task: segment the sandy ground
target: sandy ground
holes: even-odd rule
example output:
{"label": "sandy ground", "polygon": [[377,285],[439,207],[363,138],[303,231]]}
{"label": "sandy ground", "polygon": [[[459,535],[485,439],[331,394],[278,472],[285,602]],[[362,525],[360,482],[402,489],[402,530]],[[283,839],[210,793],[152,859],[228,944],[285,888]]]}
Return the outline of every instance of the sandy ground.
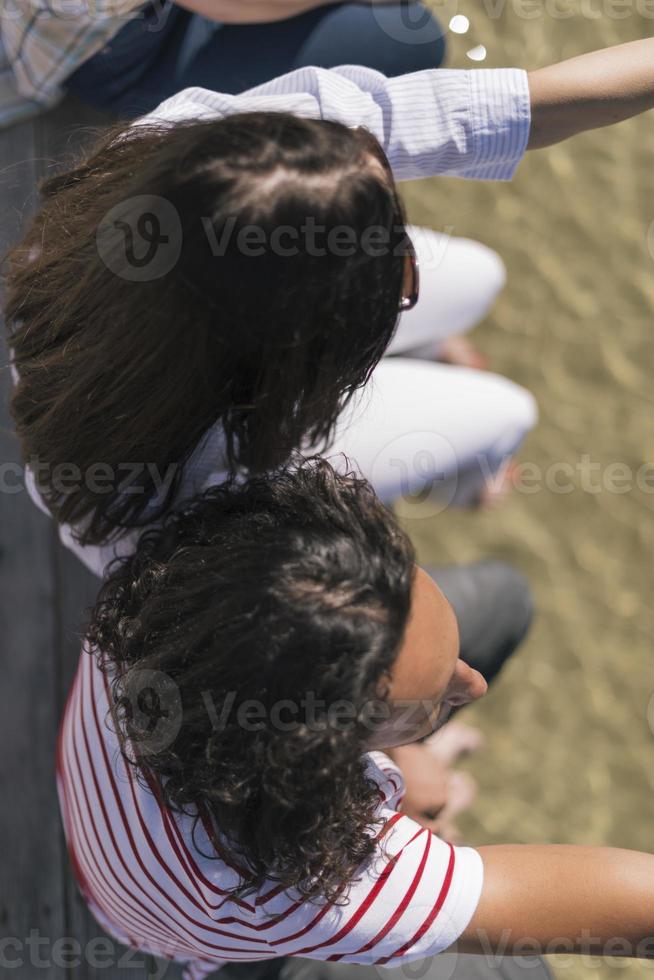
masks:
{"label": "sandy ground", "polygon": [[[493,368],[526,386],[538,397],[541,424],[525,445],[521,459],[542,469],[544,485],[536,492],[516,494],[500,512],[474,514],[451,511],[434,518],[429,506],[401,506],[423,561],[470,560],[490,554],[511,560],[530,577],[540,613],[531,639],[486,702],[470,709],[468,717],[486,731],[489,747],[469,765],[483,787],[480,799],[464,824],[471,843],[516,841],[603,844],[654,850],[654,626],[652,554],[654,550],[654,164],[654,113],[607,131],[585,135],[559,147],[529,155],[512,184],[498,185],[436,180],[410,186],[406,194],[412,221],[482,241],[498,250],[509,268],[509,285],[491,316],[475,333],[477,344],[491,357]],[[532,68],[602,46],[654,33],[654,6],[647,18],[628,0],[619,9],[606,1],[558,3],[573,16],[557,19],[539,2],[463,1],[435,7],[446,23],[454,12],[470,17],[471,32],[453,41],[450,66],[471,66],[464,53],[480,42],[488,48],[487,67],[510,65]],[[654,965],[553,960],[559,980],[654,976]],[[556,492],[554,480],[566,483],[567,473],[550,468],[560,462],[576,468],[571,492]]]}

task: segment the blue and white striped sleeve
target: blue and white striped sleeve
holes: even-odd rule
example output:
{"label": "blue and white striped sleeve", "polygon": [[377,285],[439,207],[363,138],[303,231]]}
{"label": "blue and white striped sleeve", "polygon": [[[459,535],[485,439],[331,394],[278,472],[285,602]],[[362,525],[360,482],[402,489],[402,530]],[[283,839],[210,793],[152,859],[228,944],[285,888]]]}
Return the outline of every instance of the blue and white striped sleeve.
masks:
{"label": "blue and white striped sleeve", "polygon": [[330,119],[352,127],[363,126],[372,132],[383,146],[398,181],[444,175],[475,179],[510,180],[526,150],[530,127],[530,97],[526,72],[516,69],[426,70],[390,79],[377,71],[358,66],[345,66],[334,69],[302,68],[235,97],[200,89],[189,89],[170,99],[144,120],[171,121],[192,118],[210,118],[248,111],[289,111],[305,117]]}

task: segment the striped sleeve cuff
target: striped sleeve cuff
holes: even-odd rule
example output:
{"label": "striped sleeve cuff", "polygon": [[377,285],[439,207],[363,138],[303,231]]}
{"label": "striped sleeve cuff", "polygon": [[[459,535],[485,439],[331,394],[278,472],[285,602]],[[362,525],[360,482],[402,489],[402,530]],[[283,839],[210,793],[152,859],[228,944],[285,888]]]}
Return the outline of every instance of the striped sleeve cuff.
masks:
{"label": "striped sleeve cuff", "polygon": [[477,909],[483,888],[484,872],[482,858],[477,850],[463,846],[453,847],[439,839],[432,839],[432,853],[442,861],[445,854],[451,853],[451,877],[444,875],[437,904],[431,906],[434,884],[441,878],[434,874],[435,864],[428,865],[425,879],[416,890],[411,903],[414,916],[422,922],[414,934],[409,933],[407,940],[391,957],[378,960],[378,965],[390,966],[443,953],[456,943],[469,925]]}
{"label": "striped sleeve cuff", "polygon": [[470,108],[473,144],[473,163],[459,174],[470,179],[508,180],[512,178],[526,150],[530,132],[531,114],[530,97],[527,72],[519,69],[478,69],[468,71],[470,91]]}
{"label": "striped sleeve cuff", "polygon": [[477,909],[483,888],[484,874],[483,862],[478,850],[465,846],[459,846],[455,848],[456,859],[452,883],[448,897],[443,909],[444,915],[441,924],[441,934],[435,937],[436,951],[441,952],[447,949],[459,939],[470,923]]}

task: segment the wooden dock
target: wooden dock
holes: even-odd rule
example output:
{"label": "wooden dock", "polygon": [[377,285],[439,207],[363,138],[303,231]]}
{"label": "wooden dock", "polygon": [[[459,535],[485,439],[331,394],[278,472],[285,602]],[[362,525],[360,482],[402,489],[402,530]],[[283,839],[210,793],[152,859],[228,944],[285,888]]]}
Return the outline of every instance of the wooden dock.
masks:
{"label": "wooden dock", "polygon": [[[53,522],[36,510],[22,486],[17,467],[19,455],[7,411],[10,379],[3,333],[0,361],[0,785],[0,839],[3,845],[0,866],[0,917],[4,962],[0,962],[0,975],[23,980],[110,980],[144,980],[154,973],[152,962],[143,955],[126,953],[107,940],[97,941],[103,935],[89,915],[71,876],[59,815],[55,779],[55,750],[59,720],[80,651],[80,634],[85,614],[97,591],[97,580],[60,546]],[[0,134],[0,245],[3,254],[17,238],[26,219],[37,204],[37,182],[75,154],[105,120],[72,100],[55,110]],[[166,977],[180,975],[171,966]]]}

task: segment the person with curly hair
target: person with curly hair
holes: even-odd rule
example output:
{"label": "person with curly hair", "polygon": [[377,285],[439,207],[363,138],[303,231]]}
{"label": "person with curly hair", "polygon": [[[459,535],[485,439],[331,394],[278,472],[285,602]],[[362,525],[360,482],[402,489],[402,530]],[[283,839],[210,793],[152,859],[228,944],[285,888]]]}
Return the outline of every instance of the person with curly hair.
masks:
{"label": "person with curly hair", "polygon": [[597,952],[610,942],[620,955],[654,955],[654,857],[624,851],[569,847],[459,847],[446,842],[406,813],[402,774],[391,758],[396,749],[429,737],[453,710],[484,695],[487,685],[481,674],[462,659],[456,615],[431,576],[416,566],[410,541],[367,483],[318,459],[274,475],[212,489],[143,537],[135,554],[116,566],[101,591],[61,730],[58,771],[63,820],[79,885],[99,922],[120,941],[185,964],[187,977],[198,980],[226,963],[262,963],[289,957],[390,967],[448,950],[512,954],[527,937],[544,948],[552,940]]}

